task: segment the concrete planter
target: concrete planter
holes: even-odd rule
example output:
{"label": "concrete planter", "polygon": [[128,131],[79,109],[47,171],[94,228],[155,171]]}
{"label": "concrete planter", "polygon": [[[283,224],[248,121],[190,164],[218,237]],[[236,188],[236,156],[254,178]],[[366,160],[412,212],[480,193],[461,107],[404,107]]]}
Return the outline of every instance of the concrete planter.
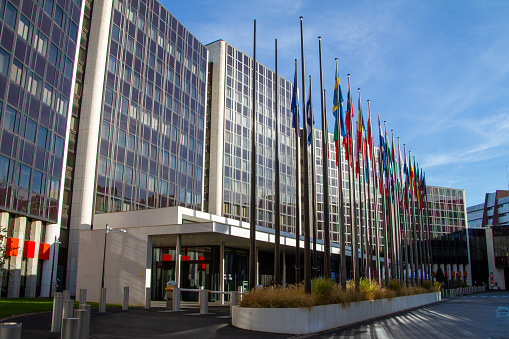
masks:
{"label": "concrete planter", "polygon": [[319,306],[308,308],[246,308],[234,306],[232,312],[232,325],[239,328],[263,332],[297,334],[309,334],[352,324],[436,302],[441,300],[441,294],[437,293],[432,293],[368,301],[355,302],[347,305],[338,304]]}

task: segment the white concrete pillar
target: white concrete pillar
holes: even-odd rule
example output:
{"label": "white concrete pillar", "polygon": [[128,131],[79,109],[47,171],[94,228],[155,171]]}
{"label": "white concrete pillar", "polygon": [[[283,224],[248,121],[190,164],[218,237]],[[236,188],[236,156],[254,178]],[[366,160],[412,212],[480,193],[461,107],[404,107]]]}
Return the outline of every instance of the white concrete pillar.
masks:
{"label": "white concrete pillar", "polygon": [[182,235],[177,235],[176,242],[176,252],[175,261],[176,259],[175,268],[175,280],[177,285],[180,289],[181,283],[180,285],[181,269],[181,247]]}
{"label": "white concrete pillar", "polygon": [[[225,243],[221,241],[220,248],[220,268],[219,287],[219,291],[224,292],[225,288],[224,289],[225,283]],[[224,294],[220,294],[220,300],[222,305],[224,305]]]}
{"label": "white concrete pillar", "polygon": [[45,230],[44,243],[50,244],[49,260],[45,260],[44,259],[42,269],[41,288],[40,297],[48,297],[53,294],[53,292],[57,283],[57,268],[58,264],[59,244],[56,240],[58,240],[60,236],[60,225],[56,224],[50,224],[45,226]]}
{"label": "white concrete pillar", "polygon": [[9,267],[10,275],[8,281],[8,285],[7,298],[18,298],[20,290],[21,274],[23,256],[23,252],[25,237],[26,225],[27,221],[26,217],[16,217],[14,222],[13,237],[19,240],[18,251],[17,256],[12,256],[10,259],[10,263]]}
{"label": "white concrete pillar", "polygon": [[[6,242],[9,217],[9,213],[5,212],[0,212],[0,248],[5,248]],[[4,266],[0,265],[0,282],[2,281],[4,269],[2,268],[6,268],[7,263],[5,261]]]}
{"label": "white concrete pillar", "polygon": [[26,282],[25,287],[25,297],[30,298],[36,297],[36,293],[38,261],[40,241],[41,239],[42,221],[33,221],[31,224],[30,231],[29,240],[35,242],[34,258],[27,258]]}

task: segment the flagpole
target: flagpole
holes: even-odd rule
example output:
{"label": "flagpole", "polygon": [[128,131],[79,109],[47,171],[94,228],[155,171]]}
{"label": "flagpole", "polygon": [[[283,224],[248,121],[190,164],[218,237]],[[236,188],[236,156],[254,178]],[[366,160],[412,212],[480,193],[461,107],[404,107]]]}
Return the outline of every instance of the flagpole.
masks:
{"label": "flagpole", "polygon": [[[406,189],[406,193],[408,208],[408,229],[409,247],[408,251],[409,251],[410,264],[409,269],[410,267],[410,279],[412,287],[415,287],[415,282],[414,278],[415,274],[415,258],[414,247],[413,226],[412,228],[413,220],[412,203],[410,194],[412,185],[412,177],[411,168],[410,153],[409,151],[408,180],[408,184]],[[406,147],[404,144],[405,150],[404,148],[405,154],[405,160],[406,158]]]}
{"label": "flagpole", "polygon": [[[387,154],[385,154],[387,147],[387,134],[386,132],[384,138],[385,142],[384,149],[380,152],[384,152],[383,163],[383,172],[381,167],[380,170],[380,177],[386,177],[383,179],[381,179],[383,191],[382,193],[383,201],[382,205],[383,213],[384,239],[384,259],[385,281],[385,286],[388,287],[390,282],[389,269],[389,232],[389,226],[387,220],[388,215],[387,210],[387,190],[385,186],[389,185],[387,172],[389,171],[387,164]],[[380,123],[380,119],[378,122]]]}
{"label": "flagpole", "polygon": [[361,276],[365,276],[364,255],[363,246],[364,248],[364,224],[365,224],[363,204],[364,200],[362,196],[363,178],[362,174],[364,166],[361,156],[363,144],[363,132],[361,123],[362,117],[361,101],[360,88],[358,88],[358,94],[359,98],[358,103],[358,112],[357,141],[356,145],[357,151],[357,165],[359,181],[358,184],[358,194],[359,198],[358,202],[359,208],[359,230],[360,234],[359,243],[360,256],[359,275]]}
{"label": "flagpole", "polygon": [[400,246],[399,248],[400,240],[399,224],[398,203],[398,198],[397,175],[395,151],[394,136],[393,130],[391,130],[392,148],[392,161],[393,171],[392,175],[393,187],[393,199],[392,203],[393,223],[393,228],[394,250],[395,255],[394,264],[394,278],[399,279],[401,275],[399,270],[400,256]]}
{"label": "flagpole", "polygon": [[300,168],[300,143],[299,132],[300,128],[299,117],[299,111],[298,104],[299,100],[298,96],[297,79],[297,59],[295,59],[294,97],[295,101],[294,103],[292,99],[292,109],[295,110],[294,115],[296,150],[295,158],[296,164],[296,211],[296,217],[295,232],[296,236],[295,257],[295,283],[297,284],[301,282],[300,265],[300,247],[301,215],[301,186],[300,177],[301,173]]}
{"label": "flagpole", "polygon": [[[349,168],[349,178],[350,200],[350,213],[351,235],[351,253],[353,277],[355,284],[355,289],[359,290],[360,286],[359,281],[358,262],[357,239],[357,235],[355,213],[356,212],[355,197],[355,173],[351,165]],[[350,116],[350,131],[349,154],[350,163],[353,164],[353,120]],[[350,74],[348,74],[348,100],[350,108],[348,110],[348,114],[351,114],[350,111],[353,111],[351,96],[350,83]]]}
{"label": "flagpole", "polygon": [[[347,282],[346,248],[346,236],[347,234],[345,220],[345,204],[343,188],[343,176],[342,165],[343,161],[342,150],[342,142],[344,143],[346,139],[341,140],[341,124],[343,117],[343,101],[342,94],[340,90],[340,82],[338,72],[338,59],[335,57],[336,67],[335,92],[334,96],[335,96],[338,102],[333,103],[333,112],[336,105],[336,124],[335,128],[336,132],[336,158],[338,174],[338,180],[339,198],[338,202],[339,212],[338,220],[340,227],[340,249],[341,271],[340,280],[343,290],[346,290]],[[348,138],[345,130],[343,138]],[[348,146],[349,142],[347,141],[344,145]],[[349,150],[345,149],[345,156]],[[324,115],[327,113],[324,110]]]}
{"label": "flagpole", "polygon": [[[367,278],[372,279],[373,261],[373,255],[372,250],[373,244],[373,221],[374,217],[373,212],[373,207],[371,193],[371,187],[375,185],[375,181],[372,179],[370,179],[371,183],[367,185],[367,200],[368,206],[367,233],[367,270]],[[373,165],[372,138],[371,118],[370,113],[370,100],[367,100],[368,108],[368,117],[366,141],[366,159],[368,159],[367,155],[368,151],[370,160],[367,165],[368,165],[368,172]],[[367,177],[370,178],[373,169],[372,167]]]}
{"label": "flagpole", "polygon": [[[305,145],[303,149],[304,182],[304,201],[305,211],[304,215],[305,227],[304,240],[305,244],[304,253],[304,288],[306,293],[311,294],[311,281],[310,248],[310,218],[309,207],[310,209],[309,193],[308,156],[307,141],[302,144]],[[304,103],[306,97],[305,78],[304,44],[303,41],[303,18],[301,15],[300,19],[301,47],[302,82],[303,100]],[[303,103],[303,122],[307,121],[306,105]],[[306,138],[307,136],[307,124],[303,123],[303,133]]]}
{"label": "flagpole", "polygon": [[[411,190],[412,188],[411,205],[410,203],[412,214],[412,218],[413,228],[412,228],[414,261],[413,268],[413,278],[415,286],[419,286],[418,279],[418,270],[417,270],[419,263],[417,245],[416,219],[414,197],[415,193],[414,186],[415,185],[413,171],[412,167]],[[411,152],[409,152],[409,161],[411,165]]]}
{"label": "flagpole", "polygon": [[279,87],[278,64],[278,58],[277,39],[275,39],[275,111],[275,121],[276,135],[275,142],[276,146],[275,153],[275,192],[276,190],[275,199],[275,243],[274,266],[275,271],[274,276],[274,285],[281,285],[282,282],[281,277],[280,246],[280,231],[281,227],[280,206],[280,173],[279,150],[279,135],[280,131],[279,124]]}
{"label": "flagpole", "polygon": [[[421,264],[421,268],[420,281],[422,287],[424,285],[423,284],[425,269],[426,262],[424,246],[425,245],[424,238],[423,228],[422,211],[422,201],[419,207],[419,224],[420,248]],[[419,186],[419,195],[421,190]]]}
{"label": "flagpole", "polygon": [[256,69],[257,71],[256,62],[256,19],[254,21],[253,69],[252,88],[252,114],[251,147],[251,173],[250,220],[250,240],[249,263],[249,288],[250,290],[254,288],[256,283],[256,187],[256,156],[257,158],[256,149],[256,125],[257,121],[256,116]]}
{"label": "flagpole", "polygon": [[[409,259],[408,256],[408,236],[406,218],[406,207],[405,203],[406,197],[406,189],[403,183],[403,174],[401,168],[401,163],[399,168],[400,172],[400,176],[402,201],[402,214],[403,228],[402,235],[403,239],[402,244],[403,251],[402,256],[404,253],[404,261],[405,265],[402,271],[404,278],[405,284],[407,288],[409,287],[408,272]],[[401,157],[400,146],[399,137],[398,139],[398,148],[399,156]],[[404,149],[405,158],[406,154]],[[400,157],[400,163],[401,159]],[[402,170],[405,171],[405,169]],[[405,143],[404,146],[405,148]],[[406,179],[405,182],[406,184]]]}
{"label": "flagpole", "polygon": [[311,137],[310,143],[311,151],[311,156],[312,162],[311,167],[312,175],[311,179],[312,185],[311,189],[312,199],[312,213],[313,223],[312,227],[313,241],[313,245],[312,256],[313,260],[312,269],[312,277],[315,278],[317,277],[317,236],[317,214],[316,191],[316,175],[315,177],[316,170],[315,166],[316,162],[315,153],[315,142],[313,125],[314,119],[312,110],[311,81],[311,75],[309,75],[309,103],[308,118],[307,122],[311,125],[310,126],[311,131],[308,131]]}
{"label": "flagpole", "polygon": [[[400,281],[402,287],[404,284],[403,259],[403,234],[401,222],[401,209],[402,205],[401,196],[401,186],[402,188],[401,181],[402,176],[401,169],[401,157],[399,138],[398,136],[398,152],[397,156],[398,162],[398,168],[397,168],[399,176],[399,180],[397,182],[397,205],[396,203],[397,208],[397,212],[396,214],[398,222],[398,242],[399,254],[398,258],[399,268],[398,267]],[[404,229],[404,224],[403,227]]]}
{"label": "flagpole", "polygon": [[[321,44],[321,37],[318,37],[319,45],[319,55],[320,77],[321,108],[322,130],[322,155],[323,185],[324,207],[324,277],[330,279],[331,275],[330,230],[330,213],[329,190],[329,171],[328,167],[329,163],[328,140],[328,130],[325,103],[325,93],[323,87],[322,57]],[[313,161],[317,161],[314,158]]]}
{"label": "flagpole", "polygon": [[433,263],[432,248],[431,243],[432,245],[431,231],[430,233],[429,217],[428,202],[427,191],[427,187],[425,183],[424,190],[425,188],[426,216],[426,222],[428,237],[428,245],[429,265],[429,270],[430,280],[433,281],[433,276],[432,278],[433,270]]}

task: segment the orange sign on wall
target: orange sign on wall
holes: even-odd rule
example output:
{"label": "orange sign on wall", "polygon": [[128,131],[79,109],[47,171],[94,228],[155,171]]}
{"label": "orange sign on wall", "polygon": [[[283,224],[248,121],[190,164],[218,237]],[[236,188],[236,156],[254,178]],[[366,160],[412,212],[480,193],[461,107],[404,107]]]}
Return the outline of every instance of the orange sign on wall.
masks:
{"label": "orange sign on wall", "polygon": [[40,243],[39,254],[39,259],[42,260],[49,260],[50,250],[50,244],[42,243]]}
{"label": "orange sign on wall", "polygon": [[18,255],[19,243],[19,239],[15,238],[7,238],[6,247],[6,255],[9,256],[16,256]]}

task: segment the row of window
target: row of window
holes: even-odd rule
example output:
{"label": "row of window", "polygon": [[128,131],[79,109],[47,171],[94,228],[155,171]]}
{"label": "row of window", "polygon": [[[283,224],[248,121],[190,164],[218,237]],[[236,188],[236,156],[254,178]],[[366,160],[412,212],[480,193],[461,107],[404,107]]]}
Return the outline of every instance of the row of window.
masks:
{"label": "row of window", "polygon": [[10,159],[0,155],[0,181],[13,183],[17,186],[27,190],[31,189],[33,192],[46,195],[54,199],[58,199],[60,184],[60,180],[49,176],[37,170],[33,170],[28,166],[18,163],[16,166],[14,161]]}

